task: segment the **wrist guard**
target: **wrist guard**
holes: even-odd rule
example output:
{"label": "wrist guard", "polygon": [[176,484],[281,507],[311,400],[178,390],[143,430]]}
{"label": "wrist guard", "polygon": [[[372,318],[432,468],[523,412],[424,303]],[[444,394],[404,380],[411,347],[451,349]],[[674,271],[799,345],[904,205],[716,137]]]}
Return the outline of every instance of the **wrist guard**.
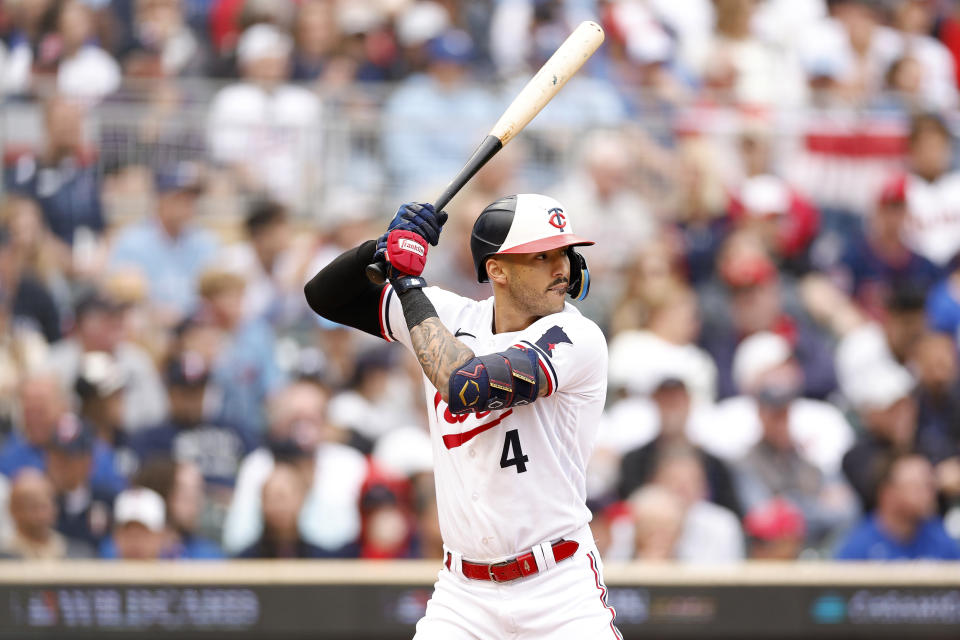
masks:
{"label": "wrist guard", "polygon": [[390,282],[398,296],[403,294],[413,289],[421,289],[427,286],[427,282],[423,277],[398,273],[394,271],[390,279]]}
{"label": "wrist guard", "polygon": [[508,407],[525,405],[535,401],[538,395],[540,370],[538,366],[536,352],[518,347],[513,347],[503,352],[476,357],[461,366],[451,375],[449,383],[449,409],[452,414],[504,409]]}

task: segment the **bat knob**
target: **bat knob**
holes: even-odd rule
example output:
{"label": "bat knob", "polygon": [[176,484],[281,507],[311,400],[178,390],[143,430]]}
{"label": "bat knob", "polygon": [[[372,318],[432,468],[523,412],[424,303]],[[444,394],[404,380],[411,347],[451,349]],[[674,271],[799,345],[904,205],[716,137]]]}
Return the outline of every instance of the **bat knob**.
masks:
{"label": "bat knob", "polygon": [[382,264],[377,263],[372,263],[366,266],[365,272],[368,279],[373,283],[379,285],[384,284],[386,281],[385,271]]}

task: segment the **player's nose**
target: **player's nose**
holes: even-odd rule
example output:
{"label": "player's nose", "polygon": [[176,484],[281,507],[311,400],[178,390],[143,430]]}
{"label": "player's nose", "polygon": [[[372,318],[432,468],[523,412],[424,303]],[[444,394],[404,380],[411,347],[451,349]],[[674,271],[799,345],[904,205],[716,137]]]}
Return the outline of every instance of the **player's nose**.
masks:
{"label": "player's nose", "polygon": [[558,250],[551,261],[551,277],[556,278],[569,278],[569,258],[566,251]]}

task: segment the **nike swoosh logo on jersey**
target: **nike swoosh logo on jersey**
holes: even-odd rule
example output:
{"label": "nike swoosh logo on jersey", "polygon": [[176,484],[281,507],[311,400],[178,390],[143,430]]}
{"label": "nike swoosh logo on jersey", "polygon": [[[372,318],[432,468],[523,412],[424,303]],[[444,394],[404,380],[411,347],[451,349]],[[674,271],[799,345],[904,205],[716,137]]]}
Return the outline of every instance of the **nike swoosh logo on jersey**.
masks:
{"label": "nike swoosh logo on jersey", "polygon": [[457,338],[463,336],[469,336],[476,339],[476,336],[468,332],[463,331],[462,328],[458,328],[454,335]]}
{"label": "nike swoosh logo on jersey", "polygon": [[488,422],[468,431],[454,434],[450,434],[442,436],[443,443],[448,450],[462,445],[486,431],[500,424],[506,418],[512,414],[513,410],[509,409],[496,418]]}

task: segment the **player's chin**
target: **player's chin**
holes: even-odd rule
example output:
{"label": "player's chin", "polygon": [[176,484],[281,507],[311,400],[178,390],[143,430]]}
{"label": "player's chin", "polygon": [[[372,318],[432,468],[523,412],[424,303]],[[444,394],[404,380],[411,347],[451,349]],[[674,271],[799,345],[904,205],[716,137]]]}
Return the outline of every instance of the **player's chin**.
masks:
{"label": "player's chin", "polygon": [[566,289],[565,287],[563,288],[551,288],[547,290],[546,301],[552,312],[557,312],[563,309],[565,303]]}

